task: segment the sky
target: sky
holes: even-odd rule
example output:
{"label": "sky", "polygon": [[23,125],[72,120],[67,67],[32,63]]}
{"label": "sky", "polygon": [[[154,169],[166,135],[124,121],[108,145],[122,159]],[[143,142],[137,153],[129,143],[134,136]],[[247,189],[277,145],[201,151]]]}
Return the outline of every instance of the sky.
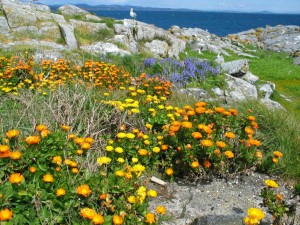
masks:
{"label": "sky", "polygon": [[60,4],[58,5],[67,4],[78,4],[80,3],[92,5],[111,5],[115,4],[124,5],[143,6],[147,7],[166,8],[184,8],[202,10],[225,10],[244,11],[248,12],[267,11],[279,13],[300,13],[300,0],[39,0],[40,3],[45,4]]}

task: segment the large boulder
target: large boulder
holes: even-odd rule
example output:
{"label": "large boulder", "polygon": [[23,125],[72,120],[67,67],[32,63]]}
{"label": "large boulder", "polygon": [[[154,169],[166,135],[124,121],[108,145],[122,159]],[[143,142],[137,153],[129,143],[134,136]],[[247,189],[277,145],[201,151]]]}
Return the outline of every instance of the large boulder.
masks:
{"label": "large boulder", "polygon": [[100,42],[98,42],[91,45],[83,46],[79,47],[84,51],[97,54],[100,55],[112,54],[113,55],[119,55],[123,56],[126,55],[130,55],[130,52],[127,51],[119,48],[118,47],[117,45],[110,43]]}
{"label": "large boulder", "polygon": [[10,28],[16,28],[22,26],[30,26],[34,25],[38,22],[45,21],[51,21],[52,19],[51,15],[50,14],[50,9],[48,6],[31,4],[29,3],[25,3],[14,0],[2,0],[2,5]]}
{"label": "large boulder", "polygon": [[228,74],[225,74],[225,81],[227,85],[227,89],[225,91],[225,96],[227,101],[232,102],[237,102],[249,99],[257,99],[258,97],[258,95],[257,90],[255,86],[247,82],[242,79],[234,77]]}
{"label": "large boulder", "polygon": [[167,57],[168,49],[169,48],[168,44],[164,41],[156,40],[154,40],[150,42],[146,42],[144,45],[148,51],[150,51],[154,56],[159,57]]}
{"label": "large boulder", "polygon": [[0,16],[0,34],[7,33],[8,33],[9,29],[9,28],[6,18],[4,16]]}
{"label": "large boulder", "polygon": [[89,12],[78,7],[73,5],[64,5],[58,8],[58,12],[62,14],[63,15],[71,16],[80,15],[85,15],[90,14]]}
{"label": "large boulder", "polygon": [[70,22],[74,28],[79,30],[81,33],[88,34],[94,34],[98,32],[103,29],[108,29],[107,25],[104,23],[100,23],[88,22],[77,20],[71,19]]}
{"label": "large boulder", "polygon": [[248,72],[249,68],[249,60],[245,59],[240,59],[242,60],[236,60],[228,62],[223,63],[221,64],[221,68],[223,72],[227,73],[236,77],[240,77],[244,75]]}

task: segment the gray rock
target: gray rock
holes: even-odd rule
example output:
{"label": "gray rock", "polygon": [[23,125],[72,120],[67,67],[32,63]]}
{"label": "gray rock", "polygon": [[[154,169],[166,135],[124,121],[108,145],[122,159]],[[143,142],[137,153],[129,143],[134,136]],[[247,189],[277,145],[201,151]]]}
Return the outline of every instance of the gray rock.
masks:
{"label": "gray rock", "polygon": [[255,84],[259,79],[259,77],[253,74],[249,71],[240,78],[250,83],[251,84]]}
{"label": "gray rock", "polygon": [[223,97],[225,93],[223,89],[222,91],[221,89],[217,87],[213,87],[212,89],[211,87],[211,90],[215,95],[219,97]]}
{"label": "gray rock", "polygon": [[65,46],[48,41],[30,40],[26,41],[19,41],[11,42],[7,44],[2,46],[1,48],[6,49],[13,49],[14,47],[20,45],[25,46],[29,45],[28,46],[36,47],[41,49],[45,48],[49,48],[57,50],[67,50]]}
{"label": "gray rock", "polygon": [[228,62],[223,63],[221,64],[221,68],[223,72],[227,73],[236,77],[240,77],[247,73],[247,72],[249,69],[249,60],[245,59],[240,59],[242,60],[236,60]]}
{"label": "gray rock", "polygon": [[92,53],[105,55],[109,53],[115,55],[119,55],[123,56],[126,55],[130,55],[130,52],[123,50],[119,48],[115,45],[111,43],[98,42],[91,45],[85,46],[84,46],[79,47],[84,51],[90,52]]}
{"label": "gray rock", "polygon": [[101,17],[100,19],[98,16],[90,14],[86,14],[88,15],[85,15],[85,17],[87,20],[100,21],[101,21]]}
{"label": "gray rock", "polygon": [[219,55],[215,58],[214,62],[220,65],[220,64],[225,63],[224,57]]}
{"label": "gray rock", "polygon": [[[211,181],[200,181],[197,183],[186,183],[179,181],[172,183],[167,183],[167,187],[161,187],[151,183],[149,188],[156,189],[159,196],[152,201],[151,200],[149,210],[153,212],[158,205],[164,205],[167,210],[167,215],[170,219],[162,223],[165,225],[241,225],[249,207],[256,207],[260,208],[260,204],[263,199],[259,196],[261,189],[265,187],[264,180],[267,179],[271,179],[268,176],[254,173],[247,176],[238,176],[227,181],[220,179],[214,179]],[[267,214],[260,224],[271,225],[271,215]],[[285,195],[290,196],[293,194],[285,189],[283,185],[279,187],[281,192],[285,191]]]}
{"label": "gray rock", "polygon": [[73,5],[64,5],[58,8],[58,12],[64,15],[72,16],[77,15],[85,15],[90,14],[89,12]]}
{"label": "gray rock", "polygon": [[258,97],[257,90],[255,86],[247,82],[242,79],[234,77],[228,74],[225,74],[225,81],[227,85],[227,89],[225,90],[226,100],[232,102],[237,102],[242,101],[248,99],[257,99]]}
{"label": "gray rock", "polygon": [[208,93],[208,92],[201,88],[187,88],[185,89],[180,89],[179,91],[182,93],[193,96],[197,99],[208,99],[210,97]]}
{"label": "gray rock", "polygon": [[271,82],[268,81],[266,84],[263,84],[258,86],[258,90],[263,94],[263,97],[269,99],[273,93],[275,89],[275,84]]}
{"label": "gray rock", "polygon": [[300,56],[296,57],[293,59],[293,64],[296,65],[300,65]]}
{"label": "gray rock", "polygon": [[67,45],[71,50],[76,49],[78,48],[78,44],[74,34],[74,27],[67,23],[62,15],[55,14],[51,14],[53,18],[58,24],[58,25],[60,28],[62,36],[64,39]]}
{"label": "gray rock", "polygon": [[70,22],[74,28],[79,30],[83,30],[83,33],[95,34],[96,33],[103,29],[108,29],[107,25],[104,23],[98,23],[88,22],[77,20],[75,20],[71,19]]}
{"label": "gray rock", "polygon": [[261,98],[263,99],[258,100],[266,106],[271,110],[285,110],[285,108],[279,103],[270,99],[266,98]]}
{"label": "gray rock", "polygon": [[6,18],[4,16],[0,16],[0,32],[1,34],[6,33],[8,33],[9,29],[9,28]]}
{"label": "gray rock", "polygon": [[164,41],[156,40],[151,41],[153,42],[146,42],[144,45],[146,49],[150,52],[156,57],[166,57],[168,52],[168,48],[169,48],[168,44]]}

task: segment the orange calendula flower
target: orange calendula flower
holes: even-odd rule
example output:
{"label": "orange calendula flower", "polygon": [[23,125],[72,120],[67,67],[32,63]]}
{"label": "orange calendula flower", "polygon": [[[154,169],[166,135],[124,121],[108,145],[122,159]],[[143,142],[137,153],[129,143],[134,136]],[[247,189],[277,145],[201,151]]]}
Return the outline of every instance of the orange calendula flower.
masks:
{"label": "orange calendula flower", "polygon": [[161,150],[165,151],[168,150],[168,145],[165,144],[161,146]]}
{"label": "orange calendula flower", "polygon": [[257,158],[263,158],[263,153],[261,151],[257,151],[255,155]]}
{"label": "orange calendula flower", "polygon": [[154,224],[156,222],[155,218],[155,214],[153,213],[148,213],[147,212],[146,216],[145,220],[146,218],[146,223],[150,224]]}
{"label": "orange calendula flower", "polygon": [[193,138],[198,139],[202,138],[202,134],[199,132],[193,132],[192,134]]}
{"label": "orange calendula flower", "polygon": [[13,152],[11,152],[10,157],[11,159],[15,160],[19,160],[20,159],[22,155],[21,152],[17,151]]}
{"label": "orange calendula flower", "polygon": [[206,147],[210,147],[214,144],[213,143],[211,140],[207,139],[206,140],[202,140],[201,143],[201,145]]}
{"label": "orange calendula flower", "polygon": [[208,104],[205,102],[198,102],[194,104],[196,105],[194,106],[199,107],[204,107]]}
{"label": "orange calendula flower", "polygon": [[215,110],[217,113],[221,113],[225,112],[225,109],[222,107],[216,107]]}
{"label": "orange calendula flower", "polygon": [[231,132],[226,132],[225,135],[225,137],[232,139],[236,138],[235,137],[235,134]]}
{"label": "orange calendula flower", "polygon": [[54,182],[54,177],[50,174],[45,174],[42,179],[43,181],[47,183],[51,183]]}
{"label": "orange calendula flower", "polygon": [[55,156],[52,158],[52,162],[58,164],[56,165],[61,165],[62,163],[62,157],[60,156]]}
{"label": "orange calendula flower", "polygon": [[15,184],[21,183],[24,179],[23,175],[22,175],[19,173],[15,173],[11,174],[9,178],[9,182]]}
{"label": "orange calendula flower", "polygon": [[93,216],[92,221],[93,224],[103,224],[104,222],[104,218],[101,214],[97,214]]}
{"label": "orange calendula flower", "polygon": [[81,145],[81,147],[83,150],[87,150],[90,149],[91,145],[91,144],[87,142],[83,142]]}
{"label": "orange calendula flower", "polygon": [[188,129],[192,128],[193,126],[191,122],[185,121],[186,122],[182,122],[181,127]]}
{"label": "orange calendula flower", "polygon": [[225,148],[226,147],[226,143],[222,141],[217,141],[216,144],[219,148]]}
{"label": "orange calendula flower", "polygon": [[68,131],[72,128],[70,126],[66,125],[61,125],[61,129],[65,131]]}
{"label": "orange calendula flower", "polygon": [[214,153],[219,159],[221,156],[221,151],[219,149],[215,149],[214,152]]}
{"label": "orange calendula flower", "polygon": [[254,130],[250,127],[248,125],[245,129],[245,132],[248,134],[252,134],[250,135],[254,134]]}
{"label": "orange calendula flower", "polygon": [[274,151],[273,154],[274,156],[279,158],[283,157],[283,153],[282,153],[279,151]]}
{"label": "orange calendula flower", "polygon": [[6,132],[6,136],[10,139],[17,137],[20,133],[20,131],[16,130],[10,130]]}
{"label": "orange calendula flower", "polygon": [[80,209],[80,215],[84,218],[92,220],[95,215],[97,214],[93,209],[86,207],[82,209]]}
{"label": "orange calendula flower", "polygon": [[123,224],[123,218],[122,217],[118,215],[114,215],[112,220],[114,225],[119,225]]}
{"label": "orange calendula flower", "polygon": [[6,158],[10,156],[11,152],[10,151],[10,147],[6,145],[0,145],[0,158]]}
{"label": "orange calendula flower", "polygon": [[84,142],[91,144],[94,143],[95,140],[94,139],[90,137],[86,137],[84,140]]}
{"label": "orange calendula flower", "polygon": [[229,109],[230,113],[235,116],[237,116],[238,112],[238,110],[234,109]]}
{"label": "orange calendula flower", "polygon": [[279,162],[278,158],[272,158],[273,163],[277,164]]}
{"label": "orange calendula flower", "polygon": [[230,159],[234,157],[234,153],[233,152],[228,150],[229,151],[225,151],[224,154],[228,159]]}
{"label": "orange calendula flower", "polygon": [[144,156],[148,154],[148,151],[145,149],[139,149],[138,152],[139,155]]}
{"label": "orange calendula flower", "polygon": [[195,110],[197,114],[201,114],[205,113],[206,109],[207,108],[201,107],[197,107]]}
{"label": "orange calendula flower", "polygon": [[44,130],[42,131],[41,132],[41,136],[44,138],[48,136],[51,132],[48,130]]}
{"label": "orange calendula flower", "polygon": [[166,214],[166,208],[163,206],[158,206],[156,208],[156,212],[159,214],[163,214],[161,215]]}
{"label": "orange calendula flower", "polygon": [[31,173],[35,173],[37,170],[37,168],[33,166],[29,168],[29,170]]}
{"label": "orange calendula flower", "polygon": [[265,179],[265,184],[269,187],[274,188],[278,188],[279,185],[278,185],[276,181],[268,179],[266,181]]}
{"label": "orange calendula flower", "polygon": [[76,137],[76,135],[74,134],[69,134],[68,137],[68,139],[75,139]]}
{"label": "orange calendula flower", "polygon": [[41,140],[39,136],[30,136],[25,139],[25,140],[27,144],[33,145],[38,144]]}
{"label": "orange calendula flower", "polygon": [[89,186],[85,184],[83,185],[78,186],[76,191],[78,192],[76,193],[85,197],[89,196],[92,192]]}
{"label": "orange calendula flower", "polygon": [[74,140],[75,143],[81,145],[83,142],[84,144],[84,138],[76,137]]}
{"label": "orange calendula flower", "polygon": [[210,168],[211,167],[211,163],[207,160],[205,160],[203,164],[204,167],[206,168]]}
{"label": "orange calendula flower", "polygon": [[255,121],[257,119],[253,116],[248,116],[248,120],[253,121]]}
{"label": "orange calendula flower", "polygon": [[64,196],[66,194],[66,190],[62,188],[60,188],[56,190],[56,195],[57,197]]}
{"label": "orange calendula flower", "polygon": [[40,132],[46,130],[48,130],[47,126],[42,124],[40,124],[36,126],[36,130]]}
{"label": "orange calendula flower", "polygon": [[7,221],[11,219],[13,215],[13,212],[9,209],[5,208],[7,209],[0,210],[0,221]]}

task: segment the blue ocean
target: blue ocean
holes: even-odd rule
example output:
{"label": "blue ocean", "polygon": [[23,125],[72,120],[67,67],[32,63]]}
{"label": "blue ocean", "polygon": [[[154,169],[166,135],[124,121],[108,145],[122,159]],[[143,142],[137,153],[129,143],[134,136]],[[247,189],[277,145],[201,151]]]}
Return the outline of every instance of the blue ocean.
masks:
{"label": "blue ocean", "polygon": [[[248,30],[254,28],[270,26],[283,25],[296,25],[300,26],[300,14],[275,14],[253,13],[236,13],[214,12],[188,11],[135,11],[137,14],[137,20],[165,29],[167,29],[174,25],[181,27],[201,28],[219,36],[226,36],[226,35]],[[129,11],[121,10],[96,10],[98,11],[88,10],[99,16],[104,17],[112,17],[116,19],[130,19]]]}

